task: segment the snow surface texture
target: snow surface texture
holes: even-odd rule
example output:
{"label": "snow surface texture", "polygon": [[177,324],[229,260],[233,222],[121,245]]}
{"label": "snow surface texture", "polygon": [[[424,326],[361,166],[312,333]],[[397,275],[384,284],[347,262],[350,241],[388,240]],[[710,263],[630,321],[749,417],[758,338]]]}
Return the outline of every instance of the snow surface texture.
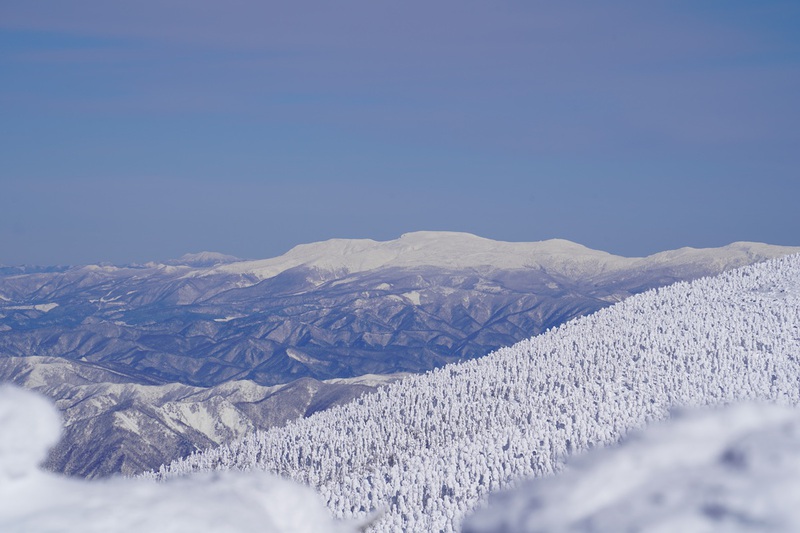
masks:
{"label": "snow surface texture", "polygon": [[708,533],[717,531],[736,532],[769,531],[786,533],[800,531],[800,413],[796,410],[777,406],[745,404],[716,411],[681,413],[670,421],[629,438],[618,448],[597,450],[569,462],[567,470],[559,475],[531,481],[514,490],[490,498],[489,506],[466,521],[464,533],[605,532],[614,531]]}
{"label": "snow surface texture", "polygon": [[339,517],[359,517],[379,508],[387,511],[373,531],[458,531],[462,519],[492,491],[505,488],[523,478],[544,476],[560,470],[566,456],[597,445],[615,443],[627,432],[666,416],[672,406],[722,404],[745,399],[796,405],[800,402],[800,256],[790,256],[691,282],[684,282],[629,298],[623,302],[477,360],[449,366],[405,380],[351,403],[177,462],[159,472],[162,478],[184,472],[224,469],[267,469],[318,488],[329,507]]}
{"label": "snow surface texture", "polygon": [[58,414],[48,401],[34,393],[10,386],[1,386],[0,391],[0,530],[6,533],[105,533],[178,532],[195,533],[212,532],[307,533],[356,531],[342,522],[335,522],[312,489],[263,473],[238,473],[208,474],[172,480],[164,485],[142,480],[118,479],[99,482],[88,482],[56,476],[39,470],[37,466],[60,435],[60,422]]}

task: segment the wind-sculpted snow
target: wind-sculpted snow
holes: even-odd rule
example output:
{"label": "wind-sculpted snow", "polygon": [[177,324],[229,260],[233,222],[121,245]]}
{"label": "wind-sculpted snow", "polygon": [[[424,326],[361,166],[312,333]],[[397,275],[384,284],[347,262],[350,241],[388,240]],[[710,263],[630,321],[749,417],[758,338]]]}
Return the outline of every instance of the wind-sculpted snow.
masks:
{"label": "wind-sculpted snow", "polygon": [[346,405],[172,464],[160,477],[197,470],[232,469],[266,469],[315,486],[337,516],[354,518],[380,508],[386,512],[374,531],[457,531],[462,518],[490,493],[523,478],[558,472],[566,455],[617,441],[624,433],[665,416],[672,406],[719,404],[737,400],[762,400],[795,405],[800,399],[800,256],[790,256],[708,278],[650,291],[474,361],[449,366],[408,379]]}
{"label": "wind-sculpted snow", "polygon": [[716,411],[678,413],[672,421],[628,438],[617,448],[597,450],[569,461],[567,470],[556,476],[533,480],[513,490],[491,497],[488,505],[466,521],[463,533],[597,533],[630,531],[695,533],[721,531],[732,533],[764,531],[792,533],[800,530],[800,412],[786,407],[745,404]]}
{"label": "wind-sculpted snow", "polygon": [[222,531],[233,533],[343,533],[356,531],[354,524],[334,521],[316,494],[309,488],[263,473],[236,473],[208,474],[173,480],[165,484],[119,478],[100,482],[90,482],[65,478],[40,471],[37,465],[58,437],[60,424],[57,412],[46,400],[31,392],[3,385],[0,390],[0,527],[4,533],[117,533],[168,532],[215,533]]}

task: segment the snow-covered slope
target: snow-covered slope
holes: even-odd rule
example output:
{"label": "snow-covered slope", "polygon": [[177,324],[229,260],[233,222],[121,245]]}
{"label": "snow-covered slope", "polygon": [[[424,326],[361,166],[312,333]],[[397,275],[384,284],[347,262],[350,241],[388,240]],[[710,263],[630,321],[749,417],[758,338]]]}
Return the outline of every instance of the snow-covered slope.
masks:
{"label": "snow-covered slope", "polygon": [[723,409],[678,413],[671,421],[627,438],[620,447],[597,450],[569,461],[565,472],[555,476],[533,480],[516,489],[491,497],[488,507],[466,521],[464,533],[596,533],[634,531],[645,533],[668,532],[694,533],[715,532],[771,532],[792,533],[800,531],[800,411],[772,405],[744,404]]}
{"label": "snow-covered slope", "polygon": [[60,424],[57,412],[45,399],[31,392],[7,386],[0,386],[0,531],[7,533],[140,533],[144,532],[239,533],[339,533],[354,532],[357,525],[334,521],[311,489],[263,473],[205,476],[179,480],[164,485],[126,479],[90,482],[64,478],[40,471],[36,466],[59,437]]}
{"label": "snow-covered slope", "polygon": [[338,517],[361,516],[377,508],[387,512],[374,531],[456,531],[464,515],[482,501],[488,492],[509,486],[514,480],[556,472],[568,454],[601,444],[613,443],[628,431],[665,416],[671,406],[717,404],[737,400],[755,399],[790,404],[800,403],[800,256],[791,256],[728,272],[722,275],[650,291],[477,360],[449,366],[405,380],[355,402],[172,464],[161,476],[196,470],[240,468],[263,468],[316,486]]}

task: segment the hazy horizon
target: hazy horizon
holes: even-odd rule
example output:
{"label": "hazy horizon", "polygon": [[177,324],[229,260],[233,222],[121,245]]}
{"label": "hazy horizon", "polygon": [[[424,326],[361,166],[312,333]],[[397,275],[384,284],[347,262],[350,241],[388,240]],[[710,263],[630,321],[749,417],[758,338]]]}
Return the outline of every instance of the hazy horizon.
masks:
{"label": "hazy horizon", "polygon": [[9,1],[0,4],[0,235],[0,264],[120,264],[168,259],[204,249],[253,259],[278,256],[297,244],[336,238],[393,239],[417,229],[463,231],[498,240],[529,241],[561,238],[620,255],[641,256],[685,246],[716,247],[740,240],[799,246],[800,149],[800,4],[782,1],[751,2],[563,4],[454,2],[393,4],[358,0],[332,5],[321,2],[284,5],[146,0],[126,6],[93,0],[66,3]]}
{"label": "hazy horizon", "polygon": [[[294,246],[323,242],[329,239],[304,243],[297,243],[286,249],[273,254],[260,256],[238,256],[218,250],[190,250],[173,256],[148,258],[131,261],[112,261],[100,260],[92,262],[74,263],[57,262],[53,263],[0,263],[0,266],[14,267],[19,266],[37,266],[41,267],[58,266],[79,266],[91,264],[97,264],[121,266],[132,265],[142,265],[153,262],[157,263],[163,261],[176,261],[181,259],[185,256],[197,255],[206,253],[219,254],[223,256],[234,257],[239,260],[250,261],[276,258],[290,251]],[[648,256],[662,252],[674,250],[685,247],[692,248],[719,248],[739,242],[754,242],[752,241],[732,241],[721,245],[705,246],[680,246],[673,248],[667,248],[640,255],[623,254],[584,245],[583,243],[576,243],[598,251],[608,252],[618,256],[631,258]],[[352,240],[366,239],[381,242],[390,241],[401,238],[402,234],[385,239],[372,239],[368,237],[357,237]],[[775,243],[762,243],[769,245],[792,247],[800,247],[800,245]],[[450,232],[465,233],[470,232],[458,232],[454,230],[439,230],[444,233]],[[552,239],[559,240],[559,236],[540,240],[544,241]],[[534,241],[519,241],[505,241],[508,242],[536,242]],[[347,239],[349,238],[333,237],[330,239]],[[497,241],[504,241],[501,239],[491,239]],[[416,230],[420,231],[431,231],[429,230]],[[475,236],[484,237],[479,235]]]}

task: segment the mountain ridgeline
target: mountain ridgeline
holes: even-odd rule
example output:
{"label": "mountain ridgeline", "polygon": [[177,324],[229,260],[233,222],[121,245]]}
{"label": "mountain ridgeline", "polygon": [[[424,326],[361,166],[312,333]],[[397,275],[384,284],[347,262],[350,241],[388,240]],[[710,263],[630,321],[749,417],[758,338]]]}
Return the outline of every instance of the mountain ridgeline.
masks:
{"label": "mountain ridgeline", "polygon": [[650,288],[707,275],[791,252],[795,249],[743,243],[712,250],[685,249],[640,259],[622,258],[559,240],[536,243],[500,243],[466,234],[421,232],[387,242],[339,240],[301,246],[273,260],[230,262],[232,258],[218,254],[193,254],[169,263],[127,267],[93,266],[0,277],[0,354],[6,357],[36,356],[62,358],[116,372],[132,382],[146,384],[181,383],[205,388],[234,380],[250,380],[267,387],[305,377],[325,379],[429,370],[450,362],[472,359]]}
{"label": "mountain ridgeline", "polygon": [[173,261],[140,265],[37,268],[17,267],[0,270],[0,378],[38,391],[55,400],[66,419],[66,437],[50,456],[50,469],[85,476],[141,472],[178,457],[345,402],[408,373],[424,372],[454,362],[471,360],[654,287],[719,273],[725,270],[800,251],[794,248],[740,242],[719,249],[680,249],[643,258],[623,258],[561,240],[526,243],[498,242],[463,233],[417,232],[386,242],[341,239],[299,246],[277,258],[249,262],[215,253],[190,254]]}
{"label": "mountain ridgeline", "polygon": [[264,469],[316,487],[337,517],[358,517],[382,509],[383,516],[371,531],[457,531],[464,516],[481,503],[489,492],[505,488],[523,478],[543,476],[558,471],[567,456],[600,445],[616,442],[624,433],[665,416],[673,406],[717,405],[739,400],[755,400],[800,405],[800,254],[731,271],[721,275],[652,290],[484,357],[407,378],[353,402],[176,462],[151,477],[168,477],[188,472],[233,469]]}

